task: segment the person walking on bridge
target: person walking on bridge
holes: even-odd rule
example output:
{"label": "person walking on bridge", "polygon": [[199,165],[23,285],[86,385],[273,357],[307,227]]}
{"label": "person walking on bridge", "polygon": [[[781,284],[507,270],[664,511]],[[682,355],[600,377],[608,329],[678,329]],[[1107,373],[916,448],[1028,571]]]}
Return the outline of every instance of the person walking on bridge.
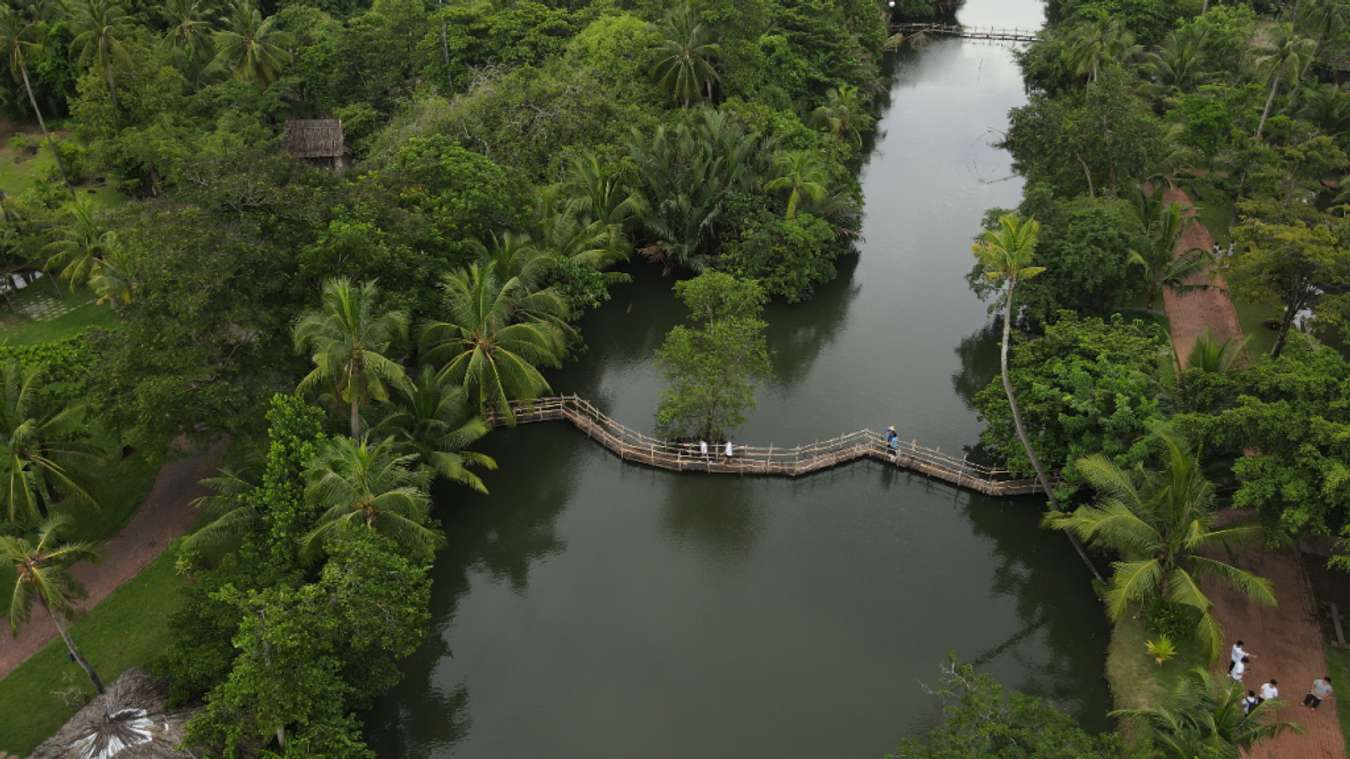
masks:
{"label": "person walking on bridge", "polygon": [[727,459],[731,459],[733,456],[733,446],[732,442],[728,440],[725,445],[724,453]]}
{"label": "person walking on bridge", "polygon": [[893,425],[888,427],[886,435],[886,445],[893,459],[898,459],[899,445],[899,439],[896,429]]}

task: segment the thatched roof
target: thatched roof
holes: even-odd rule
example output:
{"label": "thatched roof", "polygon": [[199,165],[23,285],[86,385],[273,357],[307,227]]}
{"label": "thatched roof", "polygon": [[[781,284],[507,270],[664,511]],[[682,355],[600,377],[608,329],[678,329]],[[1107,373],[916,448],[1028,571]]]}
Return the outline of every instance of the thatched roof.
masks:
{"label": "thatched roof", "polygon": [[116,680],[104,694],[96,697],[65,724],[60,731],[35,749],[29,759],[192,759],[193,754],[177,749],[183,738],[185,723],[191,714],[190,710],[166,710],[168,691],[166,685],[133,667]]}
{"label": "thatched roof", "polygon": [[337,119],[314,119],[312,120],[290,120],[285,123],[284,141],[286,150],[293,158],[341,158],[345,151],[344,135],[341,121]]}

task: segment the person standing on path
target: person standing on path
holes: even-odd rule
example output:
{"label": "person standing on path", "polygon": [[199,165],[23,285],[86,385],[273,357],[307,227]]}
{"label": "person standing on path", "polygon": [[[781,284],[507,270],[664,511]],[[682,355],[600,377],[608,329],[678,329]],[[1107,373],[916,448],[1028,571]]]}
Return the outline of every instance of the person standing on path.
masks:
{"label": "person standing on path", "polygon": [[896,429],[893,425],[888,427],[886,438],[886,445],[893,459],[898,459],[899,443]]}
{"label": "person standing on path", "polygon": [[1253,690],[1248,690],[1246,695],[1242,701],[1243,714],[1250,714],[1251,710],[1261,701]]}
{"label": "person standing on path", "polygon": [[1233,680],[1237,682],[1241,683],[1247,667],[1247,665],[1250,661],[1250,657],[1244,656],[1240,661],[1230,663],[1229,673]]}
{"label": "person standing on path", "polygon": [[1325,674],[1322,678],[1315,679],[1309,692],[1303,701],[1303,705],[1311,708],[1315,710],[1320,706],[1321,702],[1332,694],[1331,677]]}
{"label": "person standing on path", "polygon": [[727,459],[731,459],[733,456],[733,445],[731,441],[726,441],[724,452]]}
{"label": "person standing on path", "polygon": [[1273,678],[1262,685],[1260,691],[1260,702],[1277,699],[1279,695],[1276,679]]}
{"label": "person standing on path", "polygon": [[1231,647],[1230,656],[1230,663],[1228,667],[1228,672],[1232,673],[1236,665],[1245,658],[1249,657],[1249,653],[1244,648],[1245,644],[1243,640],[1239,640]]}
{"label": "person standing on path", "polygon": [[706,440],[700,440],[699,444],[701,456],[706,460],[708,457],[709,449],[708,444]]}

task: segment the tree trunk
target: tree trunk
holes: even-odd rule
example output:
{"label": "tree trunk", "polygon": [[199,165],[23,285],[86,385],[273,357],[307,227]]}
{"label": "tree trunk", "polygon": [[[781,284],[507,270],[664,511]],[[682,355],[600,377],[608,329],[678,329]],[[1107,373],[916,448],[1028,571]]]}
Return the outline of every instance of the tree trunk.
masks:
{"label": "tree trunk", "polygon": [[99,694],[103,694],[105,690],[104,684],[90,663],[84,658],[71,637],[64,623],[58,614],[53,613],[48,609],[52,619],[71,656],[86,673]]}
{"label": "tree trunk", "polygon": [[353,388],[351,389],[352,397],[350,404],[350,429],[352,440],[359,440],[360,432],[360,425],[359,402],[358,397]]}
{"label": "tree trunk", "polygon": [[[1008,401],[1017,435],[1053,510],[1060,511],[1052,486],[1026,434],[1010,379],[1008,360],[1011,331],[1012,302],[1016,283],[1010,280],[1005,297],[1002,340],[1000,351],[1001,379]],[[1069,531],[1064,531],[1082,560],[1099,582],[1105,582],[1095,566],[1087,555],[1076,535]]]}
{"label": "tree trunk", "polygon": [[109,89],[111,103],[115,114],[120,110],[116,96],[114,79],[109,65],[105,61],[104,69],[106,82]]}
{"label": "tree trunk", "polygon": [[[443,14],[441,20],[441,41],[444,64],[446,68],[447,82],[447,96],[453,89],[453,80],[450,70],[450,61],[448,52],[447,29],[447,22]],[[443,7],[444,0],[439,0],[438,7]]]}
{"label": "tree trunk", "polygon": [[1090,197],[1095,197],[1095,191],[1091,172],[1088,166],[1081,156],[1082,155],[1076,153],[1075,156],[1083,170],[1088,186],[1088,192]]}
{"label": "tree trunk", "polygon": [[75,194],[67,173],[61,156],[47,129],[42,113],[36,101],[25,65],[21,62],[20,71],[27,94],[45,140],[53,153],[64,184],[73,199]]}
{"label": "tree trunk", "polygon": [[1277,93],[1280,77],[1280,71],[1275,72],[1272,82],[1272,86],[1263,110],[1255,136],[1260,141],[1263,131],[1264,125],[1267,120],[1275,98]]}
{"label": "tree trunk", "polygon": [[1277,359],[1285,345],[1290,328],[1297,314],[1300,309],[1301,303],[1296,301],[1287,305],[1271,352],[1271,359]]}

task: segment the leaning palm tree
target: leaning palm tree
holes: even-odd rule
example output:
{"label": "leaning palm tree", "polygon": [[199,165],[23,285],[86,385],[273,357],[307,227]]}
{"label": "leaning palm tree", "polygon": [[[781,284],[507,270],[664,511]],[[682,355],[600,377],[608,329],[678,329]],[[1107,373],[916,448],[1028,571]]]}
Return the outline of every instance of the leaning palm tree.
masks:
{"label": "leaning palm tree", "polygon": [[1072,532],[1088,543],[1118,552],[1122,558],[1113,564],[1114,574],[1105,597],[1109,617],[1118,621],[1132,608],[1156,599],[1190,607],[1198,613],[1197,636],[1209,649],[1211,656],[1218,657],[1224,641],[1222,628],[1211,612],[1212,604],[1197,582],[1199,574],[1221,578],[1262,604],[1275,606],[1271,582],[1206,554],[1208,550],[1259,538],[1264,533],[1259,525],[1216,527],[1213,486],[1204,476],[1199,459],[1168,431],[1157,432],[1165,451],[1164,468],[1154,472],[1139,466],[1128,473],[1100,453],[1078,460],[1077,467],[1085,480],[1099,493],[1097,502],[1068,514],[1051,512],[1044,521],[1048,527]]}
{"label": "leaning palm tree", "polygon": [[1103,68],[1120,65],[1140,55],[1142,48],[1136,44],[1134,35],[1120,19],[1113,19],[1105,22],[1088,22],[1080,24],[1071,30],[1066,55],[1068,62],[1078,76],[1086,77],[1088,82],[1096,82]]}
{"label": "leaning palm tree", "polygon": [[79,286],[87,283],[97,274],[103,263],[116,246],[116,234],[104,227],[101,219],[96,215],[90,202],[82,196],[66,208],[68,221],[60,227],[57,237],[45,246],[48,256],[46,267],[48,271],[58,271],[60,278],[68,282],[72,290]]}
{"label": "leaning palm tree", "polygon": [[47,610],[72,659],[85,671],[98,693],[104,693],[104,686],[96,671],[79,650],[70,634],[67,623],[76,611],[74,603],[84,595],[83,589],[69,572],[70,565],[81,560],[96,560],[97,554],[88,543],[63,543],[58,534],[68,525],[64,517],[53,517],[43,523],[32,540],[15,536],[0,536],[0,561],[14,569],[15,577],[9,609],[9,618],[12,631],[17,634],[18,627],[29,620],[35,602]]}
{"label": "leaning palm tree", "polygon": [[804,203],[816,203],[822,201],[829,193],[824,168],[814,152],[808,151],[792,151],[776,155],[773,160],[774,177],[765,183],[764,188],[767,192],[787,193],[786,219],[796,218],[799,206]]}
{"label": "leaning palm tree", "polygon": [[402,387],[407,381],[403,366],[384,355],[394,343],[407,338],[408,318],[402,311],[375,313],[378,289],[374,281],[355,286],[348,278],[327,280],[322,287],[322,307],[302,314],[292,330],[296,352],[310,352],[315,368],[298,384],[297,391],[309,393],[321,385],[332,385],[337,397],[349,405],[350,437],[359,438],[361,425],[360,408],[369,400],[385,401],[389,399],[388,386]]}
{"label": "leaning palm tree", "polygon": [[16,81],[22,83],[46,143],[52,151],[63,182],[73,198],[74,193],[61,156],[47,128],[43,114],[35,98],[27,69],[27,59],[29,54],[39,52],[40,45],[32,38],[33,24],[27,21],[14,9],[7,6],[0,6],[0,43],[12,75]]}
{"label": "leaning palm tree", "polygon": [[331,540],[338,539],[345,531],[363,528],[379,532],[394,539],[406,547],[428,554],[440,541],[439,535],[425,524],[430,500],[425,487],[425,479],[417,472],[415,455],[397,455],[392,439],[375,442],[338,437],[324,442],[305,469],[305,499],[323,510],[317,525],[305,538],[305,550],[310,553]]}
{"label": "leaning palm tree", "polygon": [[1316,45],[1315,41],[1297,34],[1291,24],[1279,24],[1274,30],[1270,42],[1264,54],[1256,59],[1256,65],[1267,73],[1270,89],[1255,135],[1258,140],[1260,139],[1282,81],[1287,78],[1296,86],[1299,80],[1313,59]]}
{"label": "leaning palm tree", "polygon": [[404,388],[394,411],[379,422],[374,429],[374,434],[391,438],[398,453],[414,455],[438,475],[482,493],[488,492],[485,485],[472,468],[494,470],[498,467],[493,457],[466,449],[489,432],[490,427],[482,418],[474,414],[466,392],[461,386],[445,381],[431,366],[424,366],[415,380]]}
{"label": "leaning palm tree", "polygon": [[671,92],[672,96],[686,108],[704,94],[711,100],[714,86],[720,79],[713,63],[721,51],[712,31],[705,27],[690,4],[686,3],[670,13],[662,26],[663,38],[654,50],[656,58],[652,72],[660,84]]}
{"label": "leaning palm tree", "polygon": [[0,475],[5,489],[0,494],[4,501],[5,518],[13,525],[24,521],[37,522],[47,515],[61,495],[96,506],[96,501],[77,480],[87,479],[89,465],[99,461],[98,448],[86,440],[83,408],[79,403],[51,409],[40,401],[41,372],[34,368],[25,368],[12,361],[0,364],[0,458]]}
{"label": "leaning palm tree", "polygon": [[113,63],[127,61],[129,53],[124,40],[134,21],[115,0],[76,0],[72,16],[72,24],[76,33],[70,44],[70,50],[77,55],[81,65],[96,64],[103,74],[114,111],[118,108]]}
{"label": "leaning palm tree", "polygon": [[533,399],[550,389],[537,366],[559,366],[564,349],[566,302],[553,291],[531,291],[520,278],[500,279],[492,269],[475,264],[445,277],[445,289],[448,320],[428,323],[421,336],[421,353],[425,361],[442,367],[439,376],[464,387],[482,414],[491,411],[513,424],[512,401]]}
{"label": "leaning palm tree", "polygon": [[227,28],[214,33],[214,37],[218,50],[216,59],[239,80],[245,82],[255,82],[265,87],[275,81],[282,66],[290,61],[290,54],[284,47],[284,34],[274,28],[275,17],[264,18],[259,10],[248,0],[236,0],[227,22]]}
{"label": "leaning palm tree", "polygon": [[1198,666],[1178,681],[1167,703],[1150,705],[1144,708],[1112,711],[1110,716],[1132,720],[1143,725],[1151,739],[1156,756],[1166,759],[1236,758],[1249,752],[1259,742],[1273,738],[1287,731],[1302,732],[1296,724],[1271,719],[1280,706],[1279,701],[1264,701],[1248,711],[1243,706],[1244,691],[1241,685],[1226,678],[1217,679],[1206,669]]}
{"label": "leaning palm tree", "polygon": [[[1014,315],[1014,297],[1017,286],[1023,281],[1034,278],[1045,271],[1045,267],[1032,266],[1040,227],[1035,218],[1023,219],[1013,214],[1005,214],[998,221],[998,226],[984,232],[973,248],[987,279],[994,283],[1003,285],[1003,324],[1000,354],[1001,377],[1018,438],[1053,511],[1060,511],[1052,483],[1034,450],[1025,429],[1010,377],[1008,360],[1011,338],[1011,321]],[[1071,535],[1071,541],[1083,561],[1098,580],[1102,578],[1076,538]]]}

